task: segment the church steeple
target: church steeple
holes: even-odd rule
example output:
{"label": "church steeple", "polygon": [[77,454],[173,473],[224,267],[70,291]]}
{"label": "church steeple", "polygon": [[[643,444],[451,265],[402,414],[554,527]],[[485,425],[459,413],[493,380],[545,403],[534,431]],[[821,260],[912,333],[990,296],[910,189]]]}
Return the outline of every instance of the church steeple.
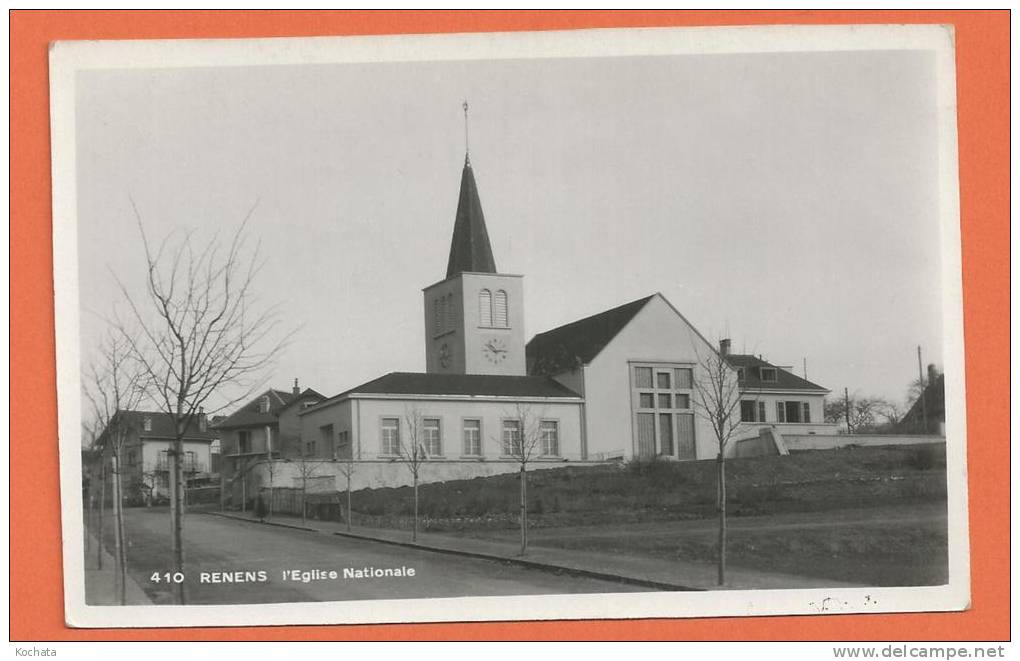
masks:
{"label": "church steeple", "polygon": [[451,278],[461,272],[497,273],[476,184],[471,165],[466,153],[460,188],[460,193],[448,263],[447,278]]}
{"label": "church steeple", "polygon": [[526,376],[522,275],[497,273],[468,150],[467,105],[465,101],[465,158],[446,278],[423,289],[424,305],[426,371],[431,374],[482,374],[512,376]]}

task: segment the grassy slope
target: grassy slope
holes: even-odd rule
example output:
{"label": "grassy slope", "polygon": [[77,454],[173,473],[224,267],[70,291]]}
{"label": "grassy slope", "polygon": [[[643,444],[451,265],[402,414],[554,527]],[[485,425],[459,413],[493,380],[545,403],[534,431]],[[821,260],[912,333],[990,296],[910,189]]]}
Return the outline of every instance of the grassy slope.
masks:
{"label": "grassy slope", "polygon": [[[886,505],[899,503],[944,501],[946,492],[944,447],[934,446],[864,448],[794,453],[790,456],[735,459],[727,460],[728,508],[731,516],[748,516]],[[529,472],[529,521],[536,527],[708,518],[715,516],[716,464],[713,460],[681,463],[659,462],[640,464],[558,468]],[[510,474],[420,486],[420,512],[432,530],[499,528],[516,526],[519,486],[518,474]],[[411,511],[411,488],[364,489],[353,494],[353,507],[365,524],[387,524],[387,520],[407,517]]]}
{"label": "grassy slope", "polygon": [[[873,585],[917,585],[945,583],[947,575],[945,512],[946,482],[944,446],[861,448],[796,453],[789,456],[727,460],[728,506],[732,524],[727,554],[731,564],[765,570],[818,576]],[[549,469],[529,473],[529,516],[535,544],[709,562],[716,557],[715,518],[716,465],[715,461]],[[423,528],[486,537],[515,536],[519,481],[515,474],[420,486]],[[408,527],[412,492],[409,488],[364,490],[354,494],[354,507],[362,525]]]}

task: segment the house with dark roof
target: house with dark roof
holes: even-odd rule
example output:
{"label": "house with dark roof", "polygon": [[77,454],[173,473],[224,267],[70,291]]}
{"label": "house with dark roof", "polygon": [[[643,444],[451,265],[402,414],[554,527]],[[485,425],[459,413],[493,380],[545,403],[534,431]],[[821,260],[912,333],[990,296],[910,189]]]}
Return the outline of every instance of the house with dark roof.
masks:
{"label": "house with dark roof", "polygon": [[931,364],[927,367],[927,380],[920,395],[912,402],[910,407],[895,426],[895,432],[902,434],[937,434],[945,437],[945,375],[939,372],[935,365]]}
{"label": "house with dark roof", "polygon": [[303,408],[322,401],[324,396],[310,388],[301,391],[296,378],[290,391],[268,389],[217,423],[214,428],[221,433],[221,454],[220,461],[225,487],[232,496],[232,501],[238,503],[249,499],[248,493],[256,493],[257,485],[250,484],[249,468],[257,463],[274,458],[298,456],[310,451],[316,456],[333,457],[333,444],[307,448],[302,441],[298,413]]}
{"label": "house with dark roof", "polygon": [[737,373],[741,396],[740,411],[741,421],[748,430],[765,426],[772,427],[783,433],[796,434],[835,434],[836,425],[824,421],[824,401],[830,390],[795,374],[787,368],[770,363],[759,356],[731,353],[729,340],[721,340],[720,353]]}
{"label": "house with dark roof", "polygon": [[[107,430],[118,429],[125,434],[121,451],[122,488],[126,501],[139,503],[158,501],[169,497],[173,453],[172,448],[176,435],[175,421],[172,415],[161,412],[123,410],[117,412],[114,418],[97,440],[94,449],[102,458],[103,463],[109,468],[113,445]],[[211,447],[220,434],[209,426],[205,414],[200,412],[186,429],[183,439],[183,473],[188,484],[212,480],[213,471]]]}

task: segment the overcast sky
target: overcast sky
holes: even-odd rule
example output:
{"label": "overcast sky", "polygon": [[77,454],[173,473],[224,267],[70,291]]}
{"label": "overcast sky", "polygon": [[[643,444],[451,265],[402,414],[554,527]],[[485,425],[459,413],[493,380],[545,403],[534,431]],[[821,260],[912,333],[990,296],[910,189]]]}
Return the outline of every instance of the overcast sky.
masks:
{"label": "overcast sky", "polygon": [[289,388],[294,376],[327,396],[390,371],[424,371],[422,288],[444,278],[464,153],[463,99],[469,99],[471,156],[498,269],[524,275],[526,337],[660,290],[711,341],[729,335],[735,351],[759,354],[802,375],[804,358],[810,379],[831,389],[903,399],[909,381],[917,377],[916,346],[923,345],[926,361],[941,363],[941,314],[934,56],[904,51],[769,54],[94,71],[77,74],[76,112],[82,345],[88,353],[117,295],[112,273],[141,286],[145,271],[129,199],[133,197],[152,235],[190,228],[201,237],[235,226],[258,199],[251,230],[262,241],[267,263],[257,282],[262,301],[282,303],[288,324],[302,329],[273,372],[271,386]]}

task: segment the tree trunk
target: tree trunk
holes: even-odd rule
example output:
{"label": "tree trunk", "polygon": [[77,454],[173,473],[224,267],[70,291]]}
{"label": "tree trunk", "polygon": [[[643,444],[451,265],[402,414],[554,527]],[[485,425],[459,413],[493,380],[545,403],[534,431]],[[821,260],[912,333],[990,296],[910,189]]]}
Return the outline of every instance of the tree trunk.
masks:
{"label": "tree trunk", "polygon": [[[174,485],[172,499],[175,506],[172,513],[172,539],[173,561],[175,572],[184,573],[183,528],[184,493],[185,489],[183,466],[183,442],[179,435],[174,442],[173,454],[174,458]],[[176,584],[178,604],[184,605],[186,601],[185,586],[183,581]]]}
{"label": "tree trunk", "polygon": [[306,479],[303,479],[302,484],[301,499],[302,521],[302,525],[306,525],[307,507],[307,500],[306,496],[307,492]]}
{"label": "tree trunk", "polygon": [[526,466],[522,463],[520,474],[520,508],[521,542],[520,555],[525,555],[528,541],[527,524],[527,477]]}
{"label": "tree trunk", "polygon": [[97,568],[102,571],[103,565],[103,556],[104,513],[105,507],[106,485],[106,471],[105,461],[101,463],[99,474],[100,478],[100,497],[98,517],[97,548]]}
{"label": "tree trunk", "polygon": [[413,498],[414,502],[413,507],[413,519],[412,540],[416,542],[418,534],[418,513],[419,509],[418,488],[418,476],[415,472],[413,476]]}
{"label": "tree trunk", "polygon": [[718,474],[718,502],[719,520],[718,543],[718,585],[723,586],[725,582],[726,560],[727,531],[726,512],[726,493],[725,470],[725,460],[723,454],[720,453],[717,460]]}
{"label": "tree trunk", "polygon": [[113,486],[114,512],[117,589],[121,605],[126,604],[126,554],[123,519],[123,497],[121,473],[122,467],[120,449],[113,451]]}
{"label": "tree trunk", "polygon": [[347,519],[346,528],[349,533],[352,529],[352,522],[351,518],[352,514],[352,505],[351,482],[351,476],[348,472],[347,479]]}

